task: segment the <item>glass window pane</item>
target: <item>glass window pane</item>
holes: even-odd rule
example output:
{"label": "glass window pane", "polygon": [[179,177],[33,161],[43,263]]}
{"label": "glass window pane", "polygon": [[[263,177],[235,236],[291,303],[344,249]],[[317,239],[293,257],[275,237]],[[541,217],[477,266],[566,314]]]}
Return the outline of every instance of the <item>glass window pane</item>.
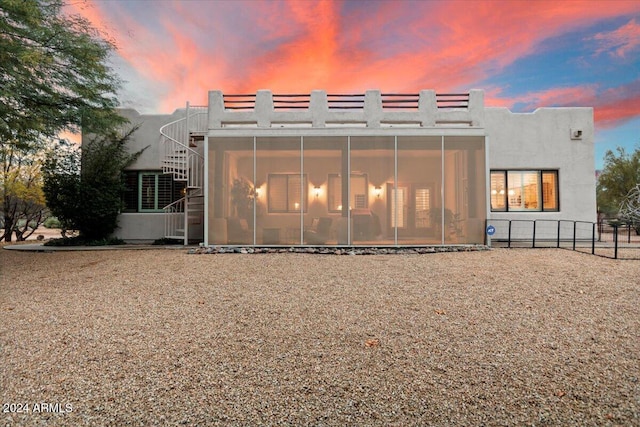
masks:
{"label": "glass window pane", "polygon": [[530,210],[534,211],[541,210],[540,197],[538,182],[539,173],[530,171],[508,171],[508,196],[509,210]]}
{"label": "glass window pane", "polygon": [[158,175],[158,200],[157,209],[162,209],[166,206],[171,204],[173,195],[172,188],[172,175]]}
{"label": "glass window pane", "polygon": [[558,188],[557,171],[546,171],[542,173],[542,189],[543,211],[558,211]]}
{"label": "glass window pane", "polygon": [[289,212],[298,212],[302,209],[306,209],[306,192],[303,193],[303,189],[306,188],[306,179],[302,183],[300,175],[287,175],[287,204]]}
{"label": "glass window pane", "polygon": [[126,171],[123,177],[125,189],[123,195],[124,208],[123,211],[126,212],[136,212],[138,208],[138,176],[137,172],[133,171]]}
{"label": "glass window pane", "polygon": [[283,174],[270,174],[268,178],[268,208],[269,212],[287,212],[288,188],[287,184],[288,180],[288,176]]}
{"label": "glass window pane", "polygon": [[431,205],[431,192],[430,188],[416,188],[415,193],[415,225],[416,229],[427,228],[430,226],[430,217],[429,213]]}
{"label": "glass window pane", "polygon": [[328,212],[342,212],[342,179],[340,174],[330,174],[328,177]]}
{"label": "glass window pane", "polygon": [[368,207],[368,182],[366,174],[351,174],[350,186],[351,192],[350,204],[352,208],[359,209],[364,209]]}
{"label": "glass window pane", "polygon": [[155,206],[156,194],[156,182],[157,174],[141,174],[140,179],[140,208],[143,210],[154,210],[156,205]]}
{"label": "glass window pane", "polygon": [[491,211],[506,211],[506,182],[505,184],[506,177],[504,171],[499,171],[495,172],[491,172]]}
{"label": "glass window pane", "polygon": [[391,188],[391,216],[390,214],[391,223],[394,224],[399,228],[406,228],[407,204],[407,196],[406,198],[407,191],[407,187],[398,187],[395,189]]}

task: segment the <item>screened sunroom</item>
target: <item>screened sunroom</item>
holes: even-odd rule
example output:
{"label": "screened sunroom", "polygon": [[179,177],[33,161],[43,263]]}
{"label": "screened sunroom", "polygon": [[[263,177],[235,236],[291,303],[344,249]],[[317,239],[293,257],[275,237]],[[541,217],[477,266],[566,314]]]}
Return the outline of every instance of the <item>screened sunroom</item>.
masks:
{"label": "screened sunroom", "polygon": [[206,243],[219,245],[308,246],[408,246],[454,244],[483,244],[486,209],[486,187],[487,176],[484,136],[421,135],[395,134],[390,129],[376,134],[357,133],[341,135],[323,135],[311,132],[306,135],[277,135],[257,136],[209,136],[207,152],[207,193]]}

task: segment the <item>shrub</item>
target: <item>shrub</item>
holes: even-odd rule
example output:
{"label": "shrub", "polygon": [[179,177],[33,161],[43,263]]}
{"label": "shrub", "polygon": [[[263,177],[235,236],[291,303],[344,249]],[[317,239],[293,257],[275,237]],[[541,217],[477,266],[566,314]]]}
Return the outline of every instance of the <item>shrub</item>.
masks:
{"label": "shrub", "polygon": [[45,228],[52,228],[56,229],[61,228],[61,224],[57,217],[51,216],[45,220],[43,224]]}
{"label": "shrub", "polygon": [[79,231],[81,238],[88,242],[105,240],[115,231],[119,214],[123,206],[122,197],[124,186],[122,175],[124,169],[138,158],[142,150],[131,155],[125,147],[137,127],[122,135],[114,133],[98,137],[84,144],[81,151],[77,149],[58,150],[48,156],[43,167],[44,183],[44,191],[49,209],[59,220],[63,230],[74,229]]}

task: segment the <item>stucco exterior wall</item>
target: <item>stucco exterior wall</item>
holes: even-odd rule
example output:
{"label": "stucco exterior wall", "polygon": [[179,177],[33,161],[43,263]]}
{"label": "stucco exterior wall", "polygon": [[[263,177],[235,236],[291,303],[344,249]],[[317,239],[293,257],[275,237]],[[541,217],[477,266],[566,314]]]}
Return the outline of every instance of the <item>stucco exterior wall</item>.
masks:
{"label": "stucco exterior wall", "polygon": [[[184,116],[184,110],[176,110],[172,115],[142,115],[133,109],[122,109],[119,113],[130,121],[129,127],[138,125],[139,129],[133,134],[128,146],[130,152],[135,152],[144,149],[140,157],[127,169],[141,171],[160,171],[160,138],[159,129],[164,125]],[[164,217],[162,213],[124,213],[119,216],[119,228],[115,231],[114,236],[132,242],[151,242],[162,237],[164,233]]]}
{"label": "stucco exterior wall", "polygon": [[164,217],[163,213],[122,213],[119,217],[119,227],[114,234],[114,236],[130,242],[139,243],[150,243],[157,239],[164,237]]}
{"label": "stucco exterior wall", "polygon": [[160,149],[161,151],[159,129],[164,125],[180,118],[184,116],[184,110],[176,110],[172,115],[142,115],[136,111],[131,109],[121,110],[121,115],[130,121],[130,126],[139,125],[139,129],[134,133],[128,146],[133,153],[145,148],[145,152],[127,169],[134,170],[160,170]]}
{"label": "stucco exterior wall", "polygon": [[[559,178],[559,212],[490,212],[490,218],[499,219],[560,219],[596,222],[596,203],[593,112],[593,108],[542,108],[527,114],[512,113],[507,108],[486,108],[485,121],[489,153],[489,169],[558,169]],[[581,130],[581,139],[572,139],[572,131]]]}
{"label": "stucco exterior wall", "polygon": [[[208,137],[243,137],[251,139],[255,136],[309,135],[338,136],[346,134],[366,136],[388,133],[388,123],[403,123],[390,132],[396,135],[411,135],[456,136],[463,135],[486,136],[487,158],[487,185],[490,170],[558,170],[559,212],[491,212],[488,206],[488,219],[525,219],[573,220],[593,222],[596,218],[593,108],[541,108],[532,113],[513,113],[506,108],[483,107],[483,91],[471,91],[468,111],[442,111],[435,107],[435,91],[420,91],[420,110],[411,112],[384,110],[380,104],[380,92],[367,90],[363,109],[358,111],[335,111],[327,107],[326,93],[319,91],[312,92],[309,110],[274,111],[270,91],[258,91],[254,111],[233,111],[224,109],[221,91],[211,91],[209,95]],[[121,110],[122,114],[134,125],[140,125],[129,146],[132,152],[148,147],[130,169],[141,171],[159,171],[162,152],[159,129],[164,125],[184,116],[185,110],[181,109],[169,115],[142,115],[134,110]],[[162,237],[164,233],[163,213],[125,213],[120,216],[120,226],[115,235],[126,240],[149,241]],[[211,168],[216,164],[214,152],[207,150],[209,165],[207,169],[208,187],[212,182]],[[189,236],[202,235],[202,223],[191,229]],[[220,233],[216,224],[209,223],[209,241],[213,232]],[[308,122],[309,128],[289,125],[297,121]],[[212,198],[207,198],[208,211],[213,213]],[[255,123],[255,127],[233,126],[236,124]],[[309,210],[316,210],[315,200],[310,200]],[[582,132],[578,139],[571,133],[577,130]],[[346,126],[333,126],[346,120]],[[313,167],[305,172],[313,174]],[[386,213],[381,213],[383,221]]]}

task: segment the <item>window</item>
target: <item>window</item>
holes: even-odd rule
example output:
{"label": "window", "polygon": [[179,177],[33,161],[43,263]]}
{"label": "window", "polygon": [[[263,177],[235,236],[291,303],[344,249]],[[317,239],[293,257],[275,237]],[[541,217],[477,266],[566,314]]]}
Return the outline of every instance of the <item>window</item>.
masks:
{"label": "window", "polygon": [[396,227],[401,228],[405,228],[407,225],[406,221],[407,217],[407,187],[399,187],[395,190],[393,187],[389,186],[391,196],[390,199],[391,206],[390,225],[391,228]]}
{"label": "window", "polygon": [[[350,203],[350,207],[357,209],[368,208],[368,178],[366,174],[358,173],[351,174],[350,188],[351,192]],[[329,212],[336,213],[342,211],[342,178],[340,174],[328,174],[328,208]]]}
{"label": "window", "polygon": [[504,170],[500,171],[491,171],[491,211],[559,211],[558,184],[558,171],[534,170]]}
{"label": "window", "polygon": [[124,205],[123,212],[136,212],[138,207],[138,171],[125,171],[123,174],[124,187],[123,198],[123,203]]}
{"label": "window", "polygon": [[296,213],[302,210],[306,212],[307,202],[307,178],[305,174],[302,178],[300,174],[269,174],[267,190],[268,195],[268,211],[271,213]]}
{"label": "window", "polygon": [[424,188],[420,187],[415,189],[415,199],[414,203],[415,207],[415,228],[426,228],[430,227],[431,192],[430,188]]}
{"label": "window", "polygon": [[125,188],[123,195],[124,208],[123,212],[160,212],[166,206],[183,197],[183,192],[185,187],[185,183],[173,181],[172,176],[163,174],[160,172],[150,172],[126,171],[123,176]]}

